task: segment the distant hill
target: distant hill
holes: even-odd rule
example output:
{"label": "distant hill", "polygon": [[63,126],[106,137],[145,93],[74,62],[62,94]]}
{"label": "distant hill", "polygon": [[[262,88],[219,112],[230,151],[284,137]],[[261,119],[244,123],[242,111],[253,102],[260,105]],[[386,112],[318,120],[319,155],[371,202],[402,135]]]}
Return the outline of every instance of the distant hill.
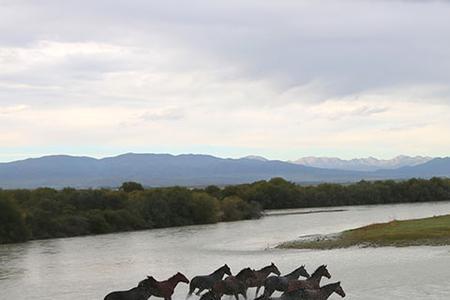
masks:
{"label": "distant hill", "polygon": [[410,178],[414,177],[429,178],[434,176],[441,177],[450,177],[450,157],[443,158],[436,158],[422,164],[414,166],[409,166],[396,169],[392,170],[379,170],[373,173],[377,176],[375,177],[390,178]]}
{"label": "distant hill", "polygon": [[433,159],[432,157],[416,156],[412,157],[410,156],[400,155],[392,159],[384,160],[372,157],[364,158],[358,158],[349,160],[345,160],[335,157],[312,157],[314,156],[300,158],[292,163],[294,163],[312,167],[334,169],[360,171],[374,171],[382,169],[395,169],[407,166],[413,166],[425,163]]}
{"label": "distant hill", "polygon": [[131,153],[122,155],[100,159],[86,157],[60,156],[48,156],[0,164],[0,187],[7,188],[32,188],[41,186],[60,187],[70,186],[75,187],[112,187],[119,186],[122,182],[131,180],[140,182],[148,186],[162,186],[175,185],[198,186],[212,184],[222,185],[249,182],[277,177],[283,177],[293,181],[303,182],[332,181],[349,180],[356,175],[351,172],[345,172],[334,170],[320,169],[297,165],[281,161],[256,159],[252,158],[230,159],[225,159],[207,155],[200,155],[188,154],[184,155],[156,154],[138,154]]}
{"label": "distant hill", "polygon": [[275,160],[266,160],[259,158],[251,157],[236,159],[227,159],[206,155],[187,154],[183,155],[157,154],[138,154],[131,153],[112,157],[98,159],[87,157],[78,157],[62,155],[41,157],[6,163],[0,163],[0,188],[34,188],[44,186],[59,188],[68,186],[80,188],[89,187],[116,187],[125,181],[137,181],[147,186],[168,186],[172,185],[195,186],[203,186],[211,184],[222,185],[244,183],[276,177],[282,177],[293,182],[347,182],[365,179],[369,180],[390,178],[395,179],[415,177],[450,176],[450,158],[434,159],[424,164],[392,170],[379,170],[375,172],[366,172],[316,168]]}

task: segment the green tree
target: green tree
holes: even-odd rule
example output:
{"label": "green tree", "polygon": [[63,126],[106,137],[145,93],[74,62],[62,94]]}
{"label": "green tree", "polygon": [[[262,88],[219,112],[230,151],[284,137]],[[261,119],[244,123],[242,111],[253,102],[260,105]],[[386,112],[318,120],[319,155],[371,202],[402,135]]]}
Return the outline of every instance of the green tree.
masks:
{"label": "green tree", "polygon": [[192,200],[192,212],[193,222],[196,224],[200,224],[215,223],[219,221],[220,207],[219,201],[215,198],[205,193],[194,193]]}
{"label": "green tree", "polygon": [[29,234],[25,224],[23,216],[19,208],[13,200],[1,194],[0,191],[0,244],[4,243],[8,243],[25,241],[29,238]]}
{"label": "green tree", "polygon": [[245,219],[250,219],[253,214],[253,209],[251,204],[247,202],[236,196],[231,196],[223,199],[221,203],[222,217],[222,221],[235,221]]}
{"label": "green tree", "polygon": [[122,183],[121,187],[119,188],[120,190],[125,192],[128,193],[135,191],[143,191],[144,189],[142,185],[142,184],[135,182],[129,181],[131,182],[126,182]]}

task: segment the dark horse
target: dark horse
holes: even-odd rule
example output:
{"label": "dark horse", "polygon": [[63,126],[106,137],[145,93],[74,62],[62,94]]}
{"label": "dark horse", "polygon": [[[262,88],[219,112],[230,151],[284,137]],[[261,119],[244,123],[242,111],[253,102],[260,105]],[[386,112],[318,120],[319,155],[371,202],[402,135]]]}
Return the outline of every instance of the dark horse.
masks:
{"label": "dark horse", "polygon": [[174,275],[168,279],[164,281],[156,281],[153,277],[149,277],[149,279],[153,279],[154,280],[152,284],[150,289],[151,295],[158,297],[163,298],[166,300],[171,300],[171,298],[175,288],[180,282],[189,283],[189,280],[181,273],[179,272]]}
{"label": "dark horse", "polygon": [[345,297],[345,293],[341,286],[341,282],[336,282],[325,285],[318,289],[298,289],[290,292],[284,293],[278,300],[327,300],[334,292],[343,298]]}
{"label": "dark horse", "polygon": [[231,271],[227,264],[226,264],[221,267],[212,273],[208,275],[198,276],[196,276],[191,280],[189,290],[187,297],[190,297],[194,291],[198,288],[198,291],[196,293],[198,296],[204,290],[211,290],[214,284],[222,279],[225,274],[230,275],[231,275]]}
{"label": "dark horse", "polygon": [[280,272],[273,262],[272,261],[271,265],[264,267],[259,270],[255,271],[255,278],[252,278],[248,279],[247,284],[248,287],[256,287],[256,291],[255,296],[256,298],[258,294],[260,289],[263,285],[266,278],[272,273],[278,275],[282,274]]}
{"label": "dark horse", "polygon": [[332,283],[324,286],[318,289],[305,289],[301,288],[296,290],[284,293],[278,298],[268,298],[274,300],[325,300],[329,298],[331,294],[336,293],[342,297],[345,297],[346,295],[339,282],[335,282],[337,283]]}
{"label": "dark horse", "polygon": [[[220,299],[224,294],[229,295],[234,295],[237,300],[239,300],[239,293],[247,300],[247,280],[256,278],[255,275],[255,271],[249,268],[245,268],[239,272],[235,277],[231,275],[226,278],[215,283],[211,291],[215,294],[216,298]],[[207,300],[201,298],[201,300]]]}
{"label": "dark horse", "polygon": [[332,283],[324,286],[319,289],[315,289],[313,290],[309,289],[305,289],[304,292],[304,299],[313,300],[325,300],[329,298],[331,294],[336,293],[342,297],[345,297],[346,295],[340,284],[340,282],[335,282],[337,283]]}
{"label": "dark horse", "polygon": [[309,274],[306,270],[304,264],[285,276],[268,276],[264,282],[264,292],[262,296],[256,299],[267,299],[276,291],[284,292],[288,290],[288,285],[290,281],[297,280],[301,276],[306,278],[310,278]]}
{"label": "dark horse", "polygon": [[151,290],[153,287],[155,282],[153,278],[148,278],[139,282],[138,286],[126,291],[118,291],[112,292],[105,296],[104,300],[147,300],[151,295]]}
{"label": "dark horse", "polygon": [[307,289],[319,289],[320,287],[320,282],[322,278],[322,277],[326,277],[330,280],[331,276],[328,271],[326,265],[320,265],[314,272],[311,276],[311,277],[305,280],[293,280],[288,283],[288,287],[287,291],[291,291],[302,288]]}

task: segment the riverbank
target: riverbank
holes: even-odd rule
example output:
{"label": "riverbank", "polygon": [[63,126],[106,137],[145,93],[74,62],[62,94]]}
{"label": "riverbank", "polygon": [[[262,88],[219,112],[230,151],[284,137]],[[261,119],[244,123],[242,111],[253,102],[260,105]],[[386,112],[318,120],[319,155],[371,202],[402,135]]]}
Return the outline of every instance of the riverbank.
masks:
{"label": "riverbank", "polygon": [[428,245],[435,246],[450,245],[450,215],[445,215],[428,218],[398,221],[396,220],[385,223],[374,224],[342,232],[337,234],[310,236],[305,236],[298,240],[283,243],[277,246],[277,248],[292,249],[326,249],[345,248],[353,246],[370,247],[374,247],[393,246],[398,247]]}
{"label": "riverbank", "polygon": [[268,181],[259,181],[249,184],[234,185],[221,188],[214,186],[193,189],[186,187],[144,188],[141,184],[134,182],[125,182],[119,189],[79,189],[67,188],[60,190],[48,188],[40,188],[33,190],[0,190],[0,244],[22,242],[30,240],[66,237],[171,227],[197,225],[259,218],[264,210],[302,208],[310,211],[288,211],[274,212],[272,216],[286,214],[310,214],[326,212],[341,213],[342,209],[336,208],[354,205],[368,205],[419,202],[447,201],[450,197],[450,178],[414,179],[399,182],[389,181],[360,182],[347,185],[325,183],[314,186],[301,186],[280,178],[274,178]]}

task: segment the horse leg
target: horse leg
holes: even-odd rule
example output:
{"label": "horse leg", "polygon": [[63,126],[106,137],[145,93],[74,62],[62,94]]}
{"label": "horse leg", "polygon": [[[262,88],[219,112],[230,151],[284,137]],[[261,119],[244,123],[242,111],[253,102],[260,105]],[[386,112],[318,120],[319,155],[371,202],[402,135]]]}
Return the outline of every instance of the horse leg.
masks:
{"label": "horse leg", "polygon": [[190,284],[189,289],[189,291],[186,297],[186,299],[187,299],[192,296],[192,295],[196,288],[193,284]]}
{"label": "horse leg", "polygon": [[204,289],[203,288],[199,288],[197,292],[195,293],[198,297]]}
{"label": "horse leg", "polygon": [[245,298],[243,299],[247,299],[247,295],[246,290],[241,291],[240,294]]}
{"label": "horse leg", "polygon": [[255,298],[256,298],[258,294],[261,287],[261,286],[258,285],[256,289]]}
{"label": "horse leg", "polygon": [[270,289],[266,287],[264,291],[264,295],[267,300],[274,292],[274,289],[270,288]]}

